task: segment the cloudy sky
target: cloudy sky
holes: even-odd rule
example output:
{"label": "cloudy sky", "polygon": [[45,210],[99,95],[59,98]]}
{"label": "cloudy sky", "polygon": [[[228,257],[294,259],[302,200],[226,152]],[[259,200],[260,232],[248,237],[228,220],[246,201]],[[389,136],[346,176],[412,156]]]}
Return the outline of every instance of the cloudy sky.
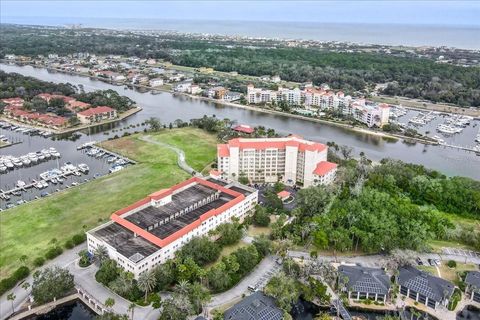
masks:
{"label": "cloudy sky", "polygon": [[0,18],[2,22],[9,22],[10,17],[33,17],[134,18],[177,19],[271,21],[287,21],[373,23],[459,25],[480,26],[480,2],[476,1],[324,1],[87,1],[16,1],[2,0],[0,4]]}

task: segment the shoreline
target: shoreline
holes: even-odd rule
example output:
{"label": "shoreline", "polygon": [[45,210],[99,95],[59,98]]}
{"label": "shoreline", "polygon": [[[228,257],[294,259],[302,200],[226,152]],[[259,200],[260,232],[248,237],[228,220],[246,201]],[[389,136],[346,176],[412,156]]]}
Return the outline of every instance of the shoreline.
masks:
{"label": "shoreline", "polygon": [[230,102],[181,92],[175,92],[171,90],[162,88],[136,84],[120,84],[108,79],[87,74],[42,66],[38,66],[31,63],[25,62],[20,65],[29,65],[35,68],[41,68],[67,74],[71,74],[105,82],[117,86],[125,86],[156,91],[169,93],[173,95],[180,95],[200,100],[219,104],[227,106],[249,110],[269,114],[277,115],[294,118],[307,121],[332,125],[346,129],[354,132],[373,135],[384,138],[388,138],[397,140],[399,139],[418,142],[429,145],[438,145],[437,142],[415,137],[410,137],[394,134],[376,131],[327,120],[315,118],[274,110],[248,105],[244,105],[237,103]]}
{"label": "shoreline", "polygon": [[[309,117],[301,115],[249,105],[244,105],[237,103],[214,99],[206,97],[190,94],[183,92],[175,92],[169,89],[158,87],[152,87],[144,85],[119,83],[105,78],[83,73],[36,65],[30,62],[15,62],[15,64],[21,66],[28,65],[37,68],[45,69],[48,71],[52,71],[84,77],[108,83],[115,86],[125,86],[153,91],[169,93],[169,94],[183,96],[199,100],[242,109],[263,113],[289,117],[301,120],[330,125],[343,128],[350,131],[358,133],[367,134],[387,139],[401,140],[405,142],[421,143],[425,145],[429,145],[442,146],[477,153],[473,149],[452,145],[441,144],[435,141],[417,137],[409,137],[399,134],[382,132],[337,122],[333,121]],[[3,58],[0,62],[9,64]],[[122,119],[115,119],[115,121],[124,120]],[[406,107],[410,109],[416,108]],[[75,132],[81,129],[76,129]],[[99,123],[99,125],[104,123]]]}
{"label": "shoreline", "polygon": [[87,129],[94,127],[116,122],[124,120],[129,117],[143,110],[143,108],[137,106],[133,108],[122,113],[118,118],[107,120],[86,125],[77,126],[66,128],[62,130],[50,128],[32,124],[25,123],[14,119],[9,118],[4,115],[0,115],[0,120],[19,126],[51,132],[52,134],[57,135],[67,134]]}

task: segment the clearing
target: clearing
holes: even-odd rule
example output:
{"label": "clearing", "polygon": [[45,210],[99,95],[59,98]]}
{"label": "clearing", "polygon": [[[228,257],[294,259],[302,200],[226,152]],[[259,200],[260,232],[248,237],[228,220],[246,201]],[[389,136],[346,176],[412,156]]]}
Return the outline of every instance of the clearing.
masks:
{"label": "clearing", "polygon": [[[0,278],[8,277],[20,264],[19,259],[23,254],[28,256],[27,265],[31,267],[35,257],[43,256],[50,246],[50,241],[55,237],[63,247],[64,242],[76,234],[89,229],[107,220],[111,213],[136,201],[155,191],[175,184],[190,177],[177,166],[177,155],[167,148],[140,140],[142,133],[104,142],[101,146],[136,160],[138,164],[115,173],[67,190],[56,193],[49,197],[34,201],[0,213]],[[217,140],[215,136],[194,128],[167,129],[157,133],[147,133],[153,138],[184,150],[187,162],[199,172],[215,158]]]}

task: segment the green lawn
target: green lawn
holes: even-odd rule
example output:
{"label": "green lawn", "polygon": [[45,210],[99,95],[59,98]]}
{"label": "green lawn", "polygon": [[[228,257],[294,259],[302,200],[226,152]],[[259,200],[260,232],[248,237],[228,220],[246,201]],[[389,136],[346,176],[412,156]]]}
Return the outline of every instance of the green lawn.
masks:
{"label": "green lawn", "polygon": [[[138,134],[102,143],[103,147],[116,151],[136,160],[138,164],[111,175],[96,180],[55,194],[47,198],[41,199],[0,213],[0,279],[9,276],[19,265],[19,258],[24,254],[29,257],[28,264],[32,263],[33,259],[45,253],[52,238],[56,238],[62,244],[69,238],[83,229],[89,229],[107,220],[111,213],[142,198],[155,191],[172,185],[186,179],[190,176],[176,166],[176,154],[171,150],[138,139]],[[177,146],[185,151],[187,160],[192,167],[199,171],[214,159],[216,154],[216,138],[198,129],[184,128],[164,131],[150,135],[156,139]]]}

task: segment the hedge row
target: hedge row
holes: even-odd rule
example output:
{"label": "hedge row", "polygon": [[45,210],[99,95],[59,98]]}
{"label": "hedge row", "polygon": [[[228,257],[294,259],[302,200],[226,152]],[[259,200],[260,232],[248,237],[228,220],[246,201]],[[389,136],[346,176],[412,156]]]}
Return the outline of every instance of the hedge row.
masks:
{"label": "hedge row", "polygon": [[6,292],[14,287],[15,287],[16,283],[24,279],[30,274],[30,270],[29,268],[25,266],[20,266],[13,274],[13,275],[8,278],[2,279],[0,282],[0,295],[2,295]]}

